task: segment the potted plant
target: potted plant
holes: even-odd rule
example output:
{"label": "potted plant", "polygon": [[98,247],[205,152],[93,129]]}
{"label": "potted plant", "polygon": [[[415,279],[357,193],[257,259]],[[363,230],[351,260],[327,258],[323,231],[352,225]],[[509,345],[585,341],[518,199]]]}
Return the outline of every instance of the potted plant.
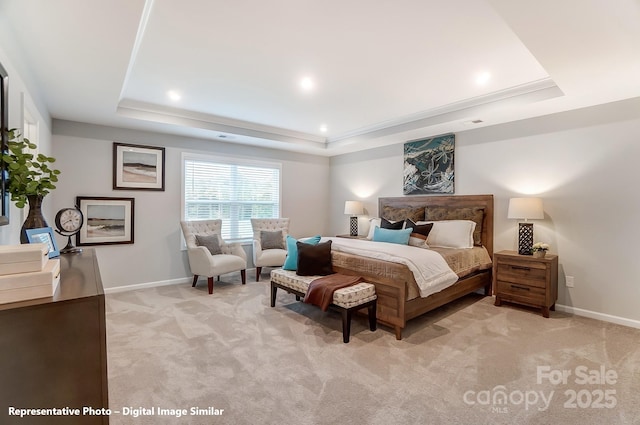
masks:
{"label": "potted plant", "polygon": [[532,250],[534,257],[540,258],[544,258],[546,254],[546,253],[549,249],[549,245],[545,243],[537,242],[539,243],[535,243],[532,247]]}
{"label": "potted plant", "polygon": [[24,208],[28,203],[29,212],[21,230],[21,243],[29,242],[26,236],[26,229],[48,227],[46,221],[42,215],[41,207],[44,197],[52,190],[56,188],[54,183],[58,181],[59,170],[50,168],[49,164],[55,162],[55,158],[44,155],[40,153],[36,156],[29,151],[38,148],[35,144],[30,142],[27,138],[23,138],[16,129],[7,130],[7,150],[2,153],[1,159],[8,173],[8,177],[5,188],[18,208]]}

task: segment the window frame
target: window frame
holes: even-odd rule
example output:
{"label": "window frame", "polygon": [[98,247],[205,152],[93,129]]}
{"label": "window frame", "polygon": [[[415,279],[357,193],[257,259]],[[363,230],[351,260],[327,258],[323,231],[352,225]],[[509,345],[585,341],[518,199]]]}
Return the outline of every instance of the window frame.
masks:
{"label": "window frame", "polygon": [[[186,182],[185,169],[185,163],[190,160],[197,161],[228,165],[270,168],[277,169],[279,174],[278,189],[278,204],[277,211],[278,217],[273,218],[280,218],[282,214],[282,162],[257,160],[232,156],[216,155],[202,153],[188,152],[182,152],[181,157],[181,220],[186,220],[186,193],[185,186]],[[252,243],[253,236],[245,238],[229,239],[226,242],[238,242],[243,244]],[[186,248],[184,237],[182,242],[183,248]]]}

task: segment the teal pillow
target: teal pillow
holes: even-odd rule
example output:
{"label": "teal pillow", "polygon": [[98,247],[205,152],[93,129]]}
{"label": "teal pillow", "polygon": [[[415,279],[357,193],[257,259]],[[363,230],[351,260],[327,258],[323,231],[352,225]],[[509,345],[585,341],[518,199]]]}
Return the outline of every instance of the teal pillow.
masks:
{"label": "teal pillow", "polygon": [[410,228],[399,230],[386,229],[378,227],[374,229],[373,241],[385,242],[399,244],[407,245],[409,241],[410,235],[414,229]]}
{"label": "teal pillow", "polygon": [[[287,256],[283,265],[283,270],[297,271],[298,253],[298,249],[296,244],[297,240],[289,235],[287,235],[286,242],[287,252]],[[311,245],[316,245],[320,242],[321,236],[319,235],[300,241]]]}

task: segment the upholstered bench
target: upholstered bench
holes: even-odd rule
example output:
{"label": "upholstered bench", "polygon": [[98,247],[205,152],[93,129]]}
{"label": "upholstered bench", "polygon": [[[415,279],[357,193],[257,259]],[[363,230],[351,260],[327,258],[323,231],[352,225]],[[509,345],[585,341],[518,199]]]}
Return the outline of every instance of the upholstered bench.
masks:
{"label": "upholstered bench", "polygon": [[[340,312],[342,316],[343,342],[348,344],[350,336],[350,330],[352,314],[357,311],[366,307],[368,310],[369,326],[371,331],[376,331],[376,318],[377,298],[374,285],[366,282],[361,282],[351,286],[336,290],[333,295],[333,299],[329,307]],[[291,271],[279,269],[275,269],[271,271],[271,307],[275,307],[277,289],[280,288],[295,295],[298,301],[304,297],[311,282],[322,276],[298,276],[295,271]]]}

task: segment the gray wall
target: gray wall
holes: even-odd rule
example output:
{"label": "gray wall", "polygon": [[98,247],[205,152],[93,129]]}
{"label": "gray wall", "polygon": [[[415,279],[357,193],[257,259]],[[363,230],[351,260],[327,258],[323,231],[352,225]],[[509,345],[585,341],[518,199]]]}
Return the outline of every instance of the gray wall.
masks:
{"label": "gray wall", "polygon": [[[329,158],[173,136],[65,121],[54,120],[53,131],[54,154],[58,160],[57,164],[62,172],[53,206],[56,210],[74,204],[76,196],[135,197],[135,243],[125,245],[97,246],[98,257],[105,288],[127,285],[177,281],[188,279],[190,275],[186,253],[181,247],[182,237],[179,225],[181,210],[181,152],[190,152],[266,160],[282,163],[282,216],[291,218],[290,233],[295,237],[327,233],[329,221],[325,206],[329,203]],[[166,179],[164,192],[112,190],[112,148],[113,141],[154,146],[166,147]],[[67,242],[58,238],[59,245]]]}
{"label": "gray wall", "polygon": [[[635,259],[640,238],[640,192],[637,185],[640,180],[640,98],[456,134],[455,169],[456,194],[495,194],[495,250],[517,249],[517,221],[506,219],[509,197],[538,195],[544,200],[545,219],[534,222],[534,239],[550,243],[552,252],[559,254],[560,270],[559,304],[569,306],[568,310],[607,319],[609,315],[635,322],[630,325],[640,325],[640,310],[637,303],[640,298],[640,262]],[[331,161],[331,232],[335,234],[348,232],[348,218],[342,214],[345,200],[362,199],[371,218],[377,216],[377,198],[381,196],[402,196],[403,144],[334,157]],[[571,289],[565,287],[565,274],[575,276],[575,287]],[[367,218],[360,218],[360,234],[366,233],[368,224]]]}
{"label": "gray wall", "polygon": [[[16,55],[14,49],[18,47],[13,43],[5,43],[6,45],[0,45],[0,61],[9,75],[9,94],[8,98],[9,110],[9,128],[18,128],[22,134],[24,110],[28,110],[34,119],[38,121],[38,152],[48,155],[52,154],[51,139],[51,120],[45,107],[37,96],[37,92],[31,92],[29,88],[33,86],[27,79],[30,75],[20,62],[12,60]],[[0,244],[20,244],[20,230],[28,209],[17,209],[14,203],[11,203],[10,212],[10,224],[0,227]],[[53,210],[52,201],[55,195],[52,193],[45,198],[43,205],[43,212],[46,217],[52,217]],[[11,40],[11,36],[6,34],[7,27],[0,24],[0,40]]]}

